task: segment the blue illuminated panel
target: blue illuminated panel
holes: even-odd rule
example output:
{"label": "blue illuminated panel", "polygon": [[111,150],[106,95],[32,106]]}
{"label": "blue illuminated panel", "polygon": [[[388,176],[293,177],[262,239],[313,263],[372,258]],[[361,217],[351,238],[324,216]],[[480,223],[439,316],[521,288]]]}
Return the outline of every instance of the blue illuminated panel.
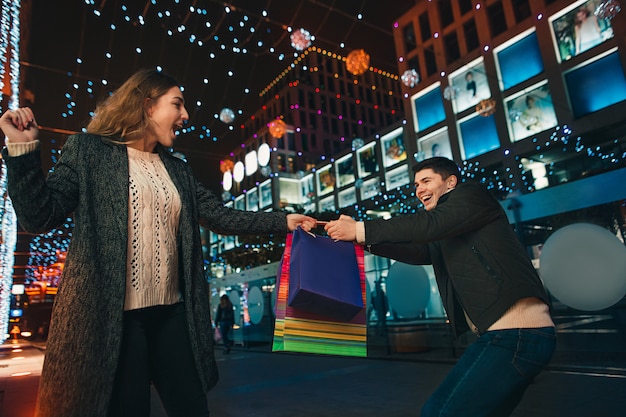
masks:
{"label": "blue illuminated panel", "polygon": [[445,120],[445,112],[442,99],[439,88],[436,88],[431,91],[415,99],[414,101],[419,131],[424,130],[436,124]]}
{"label": "blue illuminated panel", "polygon": [[569,94],[571,104],[574,115],[577,118],[604,108],[617,103],[626,99],[626,79],[617,53],[612,53],[585,66],[577,69],[565,74],[565,80]]}
{"label": "blue illuminated panel", "polygon": [[502,81],[502,86],[504,90],[514,86],[544,71],[544,65],[540,53],[538,40],[535,31],[529,35],[505,49],[497,53],[497,58],[500,70]]}
{"label": "blue illuminated panel", "polygon": [[500,147],[498,136],[496,129],[494,117],[492,116],[485,117],[481,116],[477,116],[459,124],[462,141],[462,146],[465,155],[463,159],[469,159],[480,155]]}

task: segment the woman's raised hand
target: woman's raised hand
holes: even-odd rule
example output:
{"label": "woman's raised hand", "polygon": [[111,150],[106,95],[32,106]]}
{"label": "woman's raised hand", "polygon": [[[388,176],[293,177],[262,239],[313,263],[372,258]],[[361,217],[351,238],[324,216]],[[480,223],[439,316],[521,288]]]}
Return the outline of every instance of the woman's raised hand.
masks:
{"label": "woman's raised hand", "polygon": [[11,143],[30,142],[37,139],[39,131],[38,125],[35,120],[34,115],[31,109],[26,107],[16,109],[7,111],[0,117],[0,129]]}

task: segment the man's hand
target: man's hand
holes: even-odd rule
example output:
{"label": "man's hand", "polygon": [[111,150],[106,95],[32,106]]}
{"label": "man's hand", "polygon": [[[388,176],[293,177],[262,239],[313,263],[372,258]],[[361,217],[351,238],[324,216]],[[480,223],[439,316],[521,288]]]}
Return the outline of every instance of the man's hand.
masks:
{"label": "man's hand", "polygon": [[335,240],[349,241],[353,242],[356,241],[356,221],[350,217],[345,215],[341,215],[339,219],[334,221],[330,221],[324,228],[330,237]]}

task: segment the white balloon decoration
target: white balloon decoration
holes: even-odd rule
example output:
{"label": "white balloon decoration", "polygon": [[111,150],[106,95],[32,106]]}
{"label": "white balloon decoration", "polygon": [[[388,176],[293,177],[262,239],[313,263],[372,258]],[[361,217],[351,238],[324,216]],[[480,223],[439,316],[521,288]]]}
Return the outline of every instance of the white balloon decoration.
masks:
{"label": "white balloon decoration", "polygon": [[423,314],[427,306],[430,299],[430,284],[428,274],[423,266],[410,265],[400,262],[396,262],[390,267],[386,281],[386,292],[390,307],[400,316],[404,318],[416,318]]}
{"label": "white balloon decoration", "polygon": [[573,308],[586,311],[600,310],[612,306],[626,295],[626,246],[609,231],[599,226],[586,223],[577,223],[561,228],[549,237],[543,246],[540,258],[540,274],[547,289],[562,303]]}

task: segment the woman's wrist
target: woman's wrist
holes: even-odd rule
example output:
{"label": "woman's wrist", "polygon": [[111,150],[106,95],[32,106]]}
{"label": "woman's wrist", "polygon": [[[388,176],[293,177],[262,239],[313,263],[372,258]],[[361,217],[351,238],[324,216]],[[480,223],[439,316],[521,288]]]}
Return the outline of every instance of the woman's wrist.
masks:
{"label": "woman's wrist", "polygon": [[34,151],[38,149],[39,145],[39,140],[36,139],[32,141],[26,142],[11,142],[8,138],[5,142],[7,150],[9,156],[14,157],[20,156]]}

